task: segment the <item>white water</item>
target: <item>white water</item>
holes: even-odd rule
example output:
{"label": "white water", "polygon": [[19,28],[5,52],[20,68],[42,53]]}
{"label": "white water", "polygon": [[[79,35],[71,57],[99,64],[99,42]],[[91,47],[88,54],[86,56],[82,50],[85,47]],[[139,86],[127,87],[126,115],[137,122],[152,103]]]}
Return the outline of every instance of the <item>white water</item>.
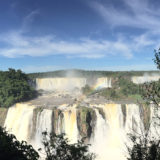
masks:
{"label": "white water", "polygon": [[99,78],[98,78],[96,83],[94,87],[96,89],[107,88],[111,88],[112,86],[111,81],[113,80],[111,78],[103,77]]}
{"label": "white water", "polygon": [[[80,89],[86,85],[87,84],[86,80],[87,82],[86,78],[37,78],[36,81],[36,89],[38,90],[43,89],[41,90],[52,91],[54,90],[59,91],[68,91],[72,90],[76,88]],[[106,88],[110,88],[112,87],[111,80],[113,79],[106,77],[100,77],[102,78],[97,78],[96,82],[91,87],[95,88],[94,89]]]}
{"label": "white water", "polygon": [[61,91],[68,90],[66,91],[71,90],[72,90],[76,88],[80,89],[86,85],[86,79],[84,78],[37,78],[36,81],[36,85],[37,89],[41,89],[49,91],[56,90]]}
{"label": "white water", "polygon": [[[127,153],[126,151],[125,144],[131,144],[127,137],[127,133],[133,133],[135,132],[140,133],[144,132],[143,122],[142,122],[139,108],[137,105],[133,104],[126,105],[126,109],[125,124],[124,121],[124,115],[122,112],[122,106],[119,104],[105,104],[101,105],[89,105],[95,112],[97,118],[96,119],[95,127],[90,140],[91,146],[90,150],[97,154],[97,160],[126,160]],[[39,111],[37,115],[36,124],[36,129],[34,138],[31,140],[30,138],[31,130],[33,127],[33,111],[36,107],[26,104],[17,104],[9,109],[5,122],[6,128],[16,135],[19,140],[25,140],[32,144],[36,148],[41,148],[41,142],[42,138],[41,133],[47,129],[48,132],[51,132],[53,127],[52,120],[52,110],[46,109]],[[62,125],[57,126],[56,130],[60,133],[65,132],[71,143],[76,143],[79,137],[80,137],[77,125],[77,120],[76,105],[72,106],[62,107],[60,108],[63,118],[58,117],[58,121],[60,121],[56,123],[59,124],[62,119]],[[104,113],[103,117],[97,108],[101,108]]]}
{"label": "white water", "polygon": [[97,160],[125,160],[126,158],[123,150],[124,148],[124,144],[123,137],[127,136],[126,135],[124,131],[123,124],[123,116],[121,110],[121,105],[117,104],[108,104],[104,105],[99,105],[96,107],[102,108],[104,112],[105,116],[105,119],[103,119],[102,114],[101,116],[97,110],[96,111],[97,120],[96,124],[94,137],[91,142],[92,145],[91,150],[97,154]]}
{"label": "white water", "polygon": [[159,80],[160,76],[160,75],[155,75],[151,76],[149,75],[146,75],[142,76],[133,76],[131,79],[133,83],[138,84],[142,84],[146,82],[157,81]]}
{"label": "white water", "polygon": [[31,132],[30,130],[31,128],[31,124],[33,116],[33,109],[35,108],[34,106],[30,106],[27,104],[17,104],[14,106],[9,108],[5,122],[4,127],[6,127],[6,129],[15,135],[16,135],[17,139],[21,141],[22,140],[29,141],[29,136]]}
{"label": "white water", "polygon": [[52,129],[52,111],[47,109],[45,109],[39,112],[38,113],[36,121],[36,131],[35,136],[32,142],[31,142],[33,145],[35,149],[42,148],[43,148],[41,141],[42,143],[42,132],[47,131],[49,133],[51,133]]}
{"label": "white water", "polygon": [[64,110],[63,113],[64,117],[63,122],[63,131],[66,135],[70,143],[76,143],[78,139],[78,134],[77,121],[76,110],[75,108],[71,108],[71,109]]}

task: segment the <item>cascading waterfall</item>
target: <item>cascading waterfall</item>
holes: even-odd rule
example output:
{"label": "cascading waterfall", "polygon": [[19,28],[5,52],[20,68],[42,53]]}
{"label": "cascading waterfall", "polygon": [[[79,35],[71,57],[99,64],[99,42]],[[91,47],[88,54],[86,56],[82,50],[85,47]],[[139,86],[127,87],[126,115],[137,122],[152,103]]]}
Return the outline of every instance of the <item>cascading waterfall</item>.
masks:
{"label": "cascading waterfall", "polygon": [[41,89],[49,91],[58,90],[62,91],[65,90],[74,90],[72,89],[76,88],[80,89],[86,85],[86,78],[37,78],[36,81],[36,87],[38,90]]}
{"label": "cascading waterfall", "polygon": [[76,143],[78,139],[78,134],[77,121],[76,114],[76,110],[74,107],[73,109],[69,109],[68,111],[68,109],[63,111],[63,117],[64,115],[63,124],[63,131],[66,135],[69,140],[70,143]]}
{"label": "cascading waterfall", "polygon": [[49,133],[51,133],[52,129],[52,110],[46,109],[42,110],[41,109],[38,113],[36,121],[36,126],[35,135],[32,142],[31,142],[33,145],[35,149],[42,148],[43,148],[41,141],[42,143],[42,132],[47,131]]}
{"label": "cascading waterfall", "polygon": [[[97,154],[97,160],[126,160],[127,154],[125,144],[130,145],[130,142],[127,137],[127,133],[140,133],[144,132],[144,126],[139,106],[134,104],[123,105],[117,104],[89,104],[88,109],[94,111],[96,118],[92,118],[92,121],[95,120],[95,127],[92,126],[91,136],[88,141],[91,145],[90,150]],[[58,114],[53,115],[57,109],[49,109],[45,108],[41,109],[35,106],[27,104],[17,104],[10,108],[7,115],[4,126],[20,140],[25,140],[30,143],[36,148],[42,148],[41,142],[42,138],[41,133],[47,129],[48,132],[52,132],[54,126],[56,133],[60,133],[64,132],[68,138],[71,143],[75,143],[81,135],[80,131],[77,126],[78,123],[80,123],[77,118],[77,111],[76,104],[68,106],[66,105],[58,108]],[[87,125],[93,125],[87,120],[83,119]],[[34,131],[34,136],[30,134]],[[36,111],[36,115],[32,113]],[[78,126],[82,127],[82,123]],[[79,112],[82,112],[79,107]]]}
{"label": "cascading waterfall", "polygon": [[[90,141],[91,145],[90,150],[98,156],[97,158],[98,160],[106,158],[104,156],[105,151],[104,151],[106,147],[106,142],[105,142],[108,132],[107,134],[108,128],[106,121],[103,117],[99,112],[98,109],[95,109],[95,111],[97,119],[95,129],[95,131],[92,136]],[[100,155],[102,156],[99,156]]]}
{"label": "cascading waterfall", "polygon": [[16,134],[17,139],[21,141],[22,140],[29,141],[29,137],[31,132],[31,124],[33,115],[33,111],[35,107],[27,104],[21,104],[19,103],[14,106],[9,108],[6,119],[4,125],[9,132],[14,134],[15,136]]}
{"label": "cascading waterfall", "polygon": [[126,119],[125,130],[127,133],[131,133],[134,132],[140,135],[141,134],[143,134],[144,128],[142,120],[140,114],[140,110],[138,106],[134,104],[128,104],[130,105],[126,105]]}
{"label": "cascading waterfall", "polygon": [[146,82],[157,81],[160,79],[160,75],[154,75],[152,76],[146,75],[142,76],[133,76],[131,79],[133,83],[137,84],[141,84]]}
{"label": "cascading waterfall", "polygon": [[95,83],[94,89],[108,88],[111,88],[112,86],[111,81],[113,80],[111,78],[105,77],[100,77],[102,78],[97,78],[96,85]]}
{"label": "cascading waterfall", "polygon": [[150,128],[150,132],[149,135],[151,140],[152,138],[155,139],[159,139],[160,137],[159,138],[160,132],[160,125],[159,118],[156,117],[160,117],[160,110],[152,105],[151,108],[151,115]]}
{"label": "cascading waterfall", "polygon": [[[124,134],[122,122],[123,121],[122,118],[123,116],[121,110],[121,105],[117,104],[107,104],[103,105],[99,105],[98,107],[102,108],[105,116],[105,121],[100,114],[96,111],[97,119],[96,125],[95,136],[92,141],[92,146],[96,154],[100,155],[96,158],[99,160],[115,160],[119,159],[121,160],[126,159],[124,156],[123,150],[124,146],[124,142],[123,140]],[[95,150],[94,148],[95,146]]]}
{"label": "cascading waterfall", "polygon": [[[76,88],[80,89],[86,85],[87,83],[87,79],[85,78],[37,78],[36,81],[36,89],[38,90],[43,89],[41,90],[51,91],[55,90],[62,91],[68,91],[72,90]],[[102,77],[97,79],[95,83],[95,84],[90,85],[91,84],[87,84],[96,89],[107,88],[111,88],[112,86],[112,79],[108,77]]]}

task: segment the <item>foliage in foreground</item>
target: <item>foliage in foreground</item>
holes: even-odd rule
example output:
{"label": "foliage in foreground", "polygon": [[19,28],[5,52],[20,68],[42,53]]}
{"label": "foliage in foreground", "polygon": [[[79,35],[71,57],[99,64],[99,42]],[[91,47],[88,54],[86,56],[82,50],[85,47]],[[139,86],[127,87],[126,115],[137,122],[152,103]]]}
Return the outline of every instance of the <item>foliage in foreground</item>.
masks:
{"label": "foliage in foreground", "polygon": [[52,133],[50,134],[47,132],[43,132],[43,142],[42,140],[44,147],[46,156],[46,160],[91,160],[95,159],[95,155],[93,153],[89,153],[88,150],[89,145],[85,145],[83,139],[77,143],[71,144],[69,144],[69,140],[67,138],[66,139],[64,134],[57,135]]}
{"label": "foliage in foreground", "polygon": [[154,140],[156,139],[150,140],[150,139],[147,135],[143,136],[135,136],[131,135],[131,137],[130,137],[133,143],[133,147],[130,149],[129,147],[128,149],[130,157],[126,159],[131,160],[160,160],[160,140]]}
{"label": "foliage in foreground", "polygon": [[[43,139],[43,143],[45,154],[44,152],[45,158],[45,160],[94,160],[95,156],[93,153],[89,153],[88,150],[88,145],[85,145],[83,140],[79,141],[78,142],[70,145],[68,139],[64,137],[64,134],[57,135],[53,133],[49,134],[48,132],[44,132],[42,133]],[[0,160],[38,160],[39,158],[39,153],[35,151],[31,145],[27,145],[27,142],[23,141],[19,142],[13,134],[9,134],[6,130],[1,127],[0,128]],[[41,148],[38,150],[42,152]]]}
{"label": "foliage in foreground", "polygon": [[25,74],[20,70],[9,69],[8,71],[0,71],[0,107],[8,107],[14,104],[15,103],[28,100],[31,99],[36,96],[36,92],[29,84],[29,79],[27,75]]}
{"label": "foliage in foreground", "polygon": [[39,156],[37,152],[35,151],[31,145],[27,145],[27,143],[25,141],[19,142],[13,134],[8,134],[8,132],[4,130],[1,126],[0,128],[0,160],[38,160]]}

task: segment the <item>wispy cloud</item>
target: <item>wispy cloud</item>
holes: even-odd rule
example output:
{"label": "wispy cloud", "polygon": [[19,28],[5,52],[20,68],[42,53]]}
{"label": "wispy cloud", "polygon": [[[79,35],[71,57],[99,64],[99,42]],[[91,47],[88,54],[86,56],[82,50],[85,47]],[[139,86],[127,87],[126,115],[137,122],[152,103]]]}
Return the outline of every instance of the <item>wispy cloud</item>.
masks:
{"label": "wispy cloud", "polygon": [[25,32],[29,30],[30,28],[30,26],[34,20],[36,16],[40,14],[41,13],[37,10],[33,10],[35,11],[31,11],[28,15],[23,18],[22,26],[20,31],[23,32]]}
{"label": "wispy cloud", "polygon": [[[153,47],[151,48],[156,49],[159,47],[160,43],[160,11],[159,6],[157,6],[149,0],[120,0],[119,2],[123,4],[123,7],[119,7],[114,5],[114,3],[102,3],[104,1],[92,1],[90,4],[91,7],[104,19],[107,24],[107,26],[109,26],[112,28],[124,27],[125,26],[131,29],[133,32],[130,31],[129,36],[125,38],[125,42],[128,41],[128,44],[133,52],[140,51],[138,52],[142,51],[147,47]],[[135,28],[136,29],[140,29],[140,30],[139,34],[134,34],[136,33],[132,30]],[[124,31],[120,33],[123,35]]]}
{"label": "wispy cloud", "polygon": [[31,56],[35,57],[37,56],[58,55],[64,55],[70,57],[74,57],[95,58],[101,58],[105,56],[114,55],[118,55],[123,56],[127,58],[132,58],[132,51],[127,44],[126,44],[120,40],[115,41],[101,40],[81,39],[77,42],[63,41],[59,41],[54,38],[54,36],[29,37],[20,32],[9,32],[9,33],[1,35],[0,38],[0,42],[3,42],[4,46],[0,50],[0,55],[12,58],[24,56]]}
{"label": "wispy cloud", "polygon": [[[90,38],[80,38],[76,40],[72,41],[57,40],[54,35],[34,36],[30,36],[25,33],[28,31],[30,24],[34,21],[35,16],[39,14],[39,11],[37,10],[31,12],[23,19],[22,25],[20,29],[16,31],[11,31],[0,35],[0,39],[1,45],[0,51],[0,55],[11,58],[26,56],[39,57],[37,56],[59,55],[63,55],[70,58],[78,57],[85,58],[101,58],[109,56],[122,56],[128,59],[132,58],[135,52],[139,50],[143,50],[144,47],[149,46],[155,46],[160,43],[160,39],[152,39],[151,36],[155,35],[159,32],[160,35],[160,18],[156,15],[158,15],[159,10],[155,14],[153,8],[149,5],[148,0],[140,0],[142,1],[134,0],[129,0],[122,0],[125,5],[129,8],[129,11],[127,10],[116,9],[112,4],[108,6],[101,3],[97,2],[92,3],[92,7],[102,16],[103,16],[107,23],[115,27],[120,26],[127,26],[143,28],[149,30],[143,34],[136,36],[133,35],[129,40],[127,36],[122,38],[116,35],[116,40],[104,39],[98,40],[94,40]],[[158,30],[155,30],[156,26],[158,26]],[[147,19],[151,18],[151,20]]]}
{"label": "wispy cloud", "polygon": [[135,27],[139,28],[152,30],[153,29],[160,30],[160,12],[159,7],[155,6],[153,6],[150,2],[149,4],[149,0],[121,0],[121,2],[126,6],[125,8],[127,9],[115,7],[113,4],[113,3],[109,5],[105,5],[101,3],[96,1],[97,2],[93,1],[94,2],[90,5],[105,19],[106,22],[111,24],[113,26],[126,26]]}

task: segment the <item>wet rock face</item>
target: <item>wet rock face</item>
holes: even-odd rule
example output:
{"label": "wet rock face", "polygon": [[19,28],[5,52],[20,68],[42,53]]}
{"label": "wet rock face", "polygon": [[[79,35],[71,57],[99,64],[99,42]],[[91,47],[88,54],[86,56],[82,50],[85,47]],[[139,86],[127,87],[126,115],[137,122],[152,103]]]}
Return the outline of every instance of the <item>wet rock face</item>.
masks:
{"label": "wet rock face", "polygon": [[0,126],[3,126],[6,118],[8,109],[6,108],[0,108]]}
{"label": "wet rock face", "polygon": [[63,126],[62,123],[63,123],[62,119],[63,121],[63,116],[62,111],[58,109],[54,109],[52,113],[52,132],[56,134],[59,134],[63,131],[58,131],[58,128],[62,130]]}
{"label": "wet rock face", "polygon": [[39,108],[35,108],[33,111],[32,123],[31,127],[32,125],[30,137],[31,140],[35,138],[36,129],[37,123],[37,119],[38,113],[43,111],[43,110],[40,106]]}
{"label": "wet rock face", "polygon": [[141,104],[140,109],[141,118],[143,122],[144,128],[146,130],[148,130],[150,126],[151,114],[151,107],[146,104]]}
{"label": "wet rock face", "polygon": [[77,126],[81,137],[86,137],[88,141],[90,139],[91,135],[94,131],[95,124],[96,120],[96,115],[94,110],[90,108],[84,107],[79,107],[77,111]]}
{"label": "wet rock face", "polygon": [[126,105],[122,104],[124,105],[121,105],[121,107],[123,115],[123,124],[125,127],[126,118],[127,114],[126,116]]}

